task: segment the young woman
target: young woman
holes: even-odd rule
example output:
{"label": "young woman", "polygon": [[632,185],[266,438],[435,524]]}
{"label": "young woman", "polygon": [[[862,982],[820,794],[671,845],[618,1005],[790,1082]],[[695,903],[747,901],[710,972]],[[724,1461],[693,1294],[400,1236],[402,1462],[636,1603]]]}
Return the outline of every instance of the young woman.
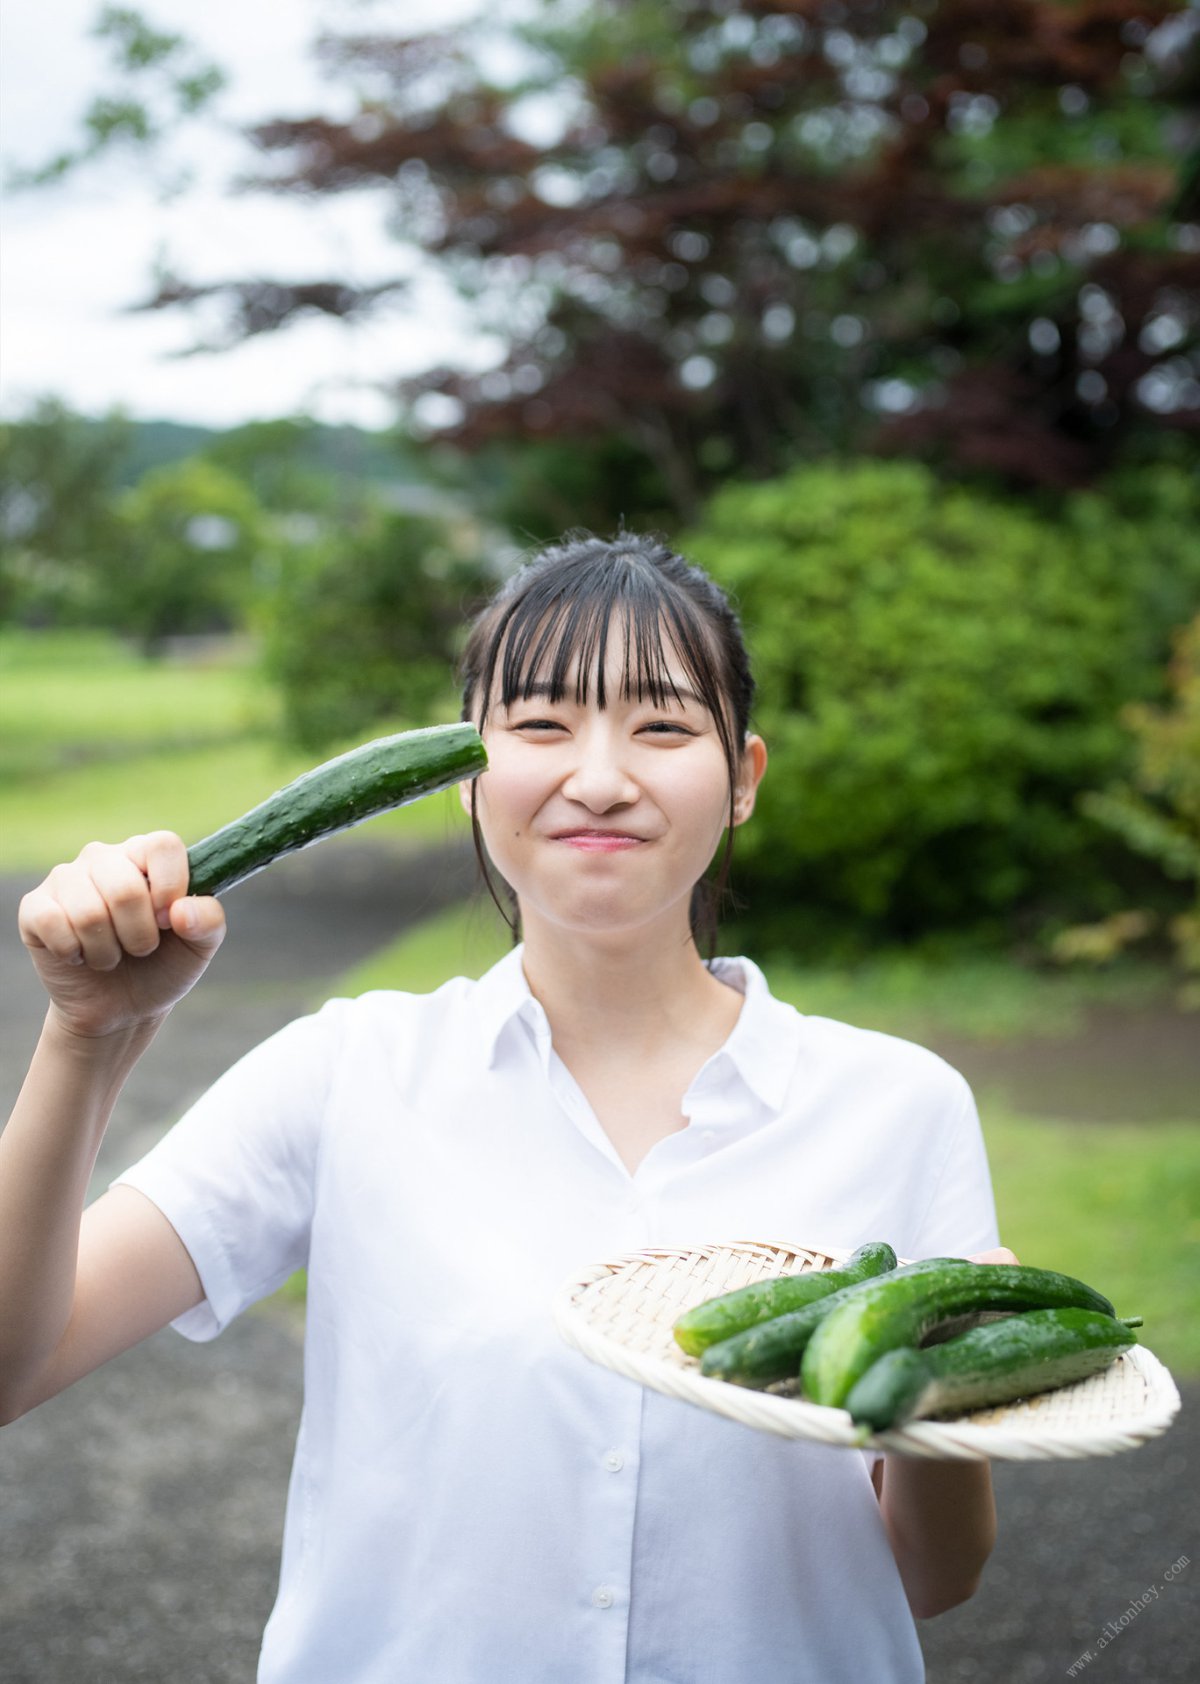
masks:
{"label": "young woman", "polygon": [[924,1674],[914,1623],[972,1595],[994,1538],[988,1468],[877,1457],[763,1435],[639,1388],[564,1346],[547,1314],[551,1294],[577,1266],[629,1248],[761,1235],[844,1248],[884,1238],[903,1256],[951,1254],[1002,1259],[978,1117],[963,1078],[915,1045],[800,1013],[774,999],[753,962],[702,957],[735,829],[750,817],[768,753],[749,725],[753,685],[737,618],[713,581],[653,540],[625,534],[610,542],[580,536],[544,552],[510,580],[474,625],[464,661],[464,710],[485,736],[490,766],[463,792],[487,878],[520,943],[479,982],[456,979],[427,997],[384,992],[330,1003],[252,1051],[81,1218],[84,1191],[113,1101],[165,1015],[199,978],[225,934],[218,902],[188,896],[184,844],[163,831],[85,850],[22,902],[20,931],[51,1000],[43,1035],[0,1153],[0,1409],[18,1416],[166,1324],[205,1340],[306,1262],[309,1272],[304,1409],[289,1495],[279,1598],[265,1634],[259,1678],[269,1684],[862,1684],[911,1684]]}

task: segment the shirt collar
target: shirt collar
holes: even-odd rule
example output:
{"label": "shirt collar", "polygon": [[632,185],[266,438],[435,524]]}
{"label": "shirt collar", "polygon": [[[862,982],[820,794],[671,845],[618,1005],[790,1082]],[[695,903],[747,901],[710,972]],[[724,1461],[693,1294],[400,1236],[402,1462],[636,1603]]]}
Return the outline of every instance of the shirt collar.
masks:
{"label": "shirt collar", "polygon": [[[794,1008],[774,998],[760,968],[745,957],[714,959],[709,967],[715,976],[744,995],[744,1004],[734,1027],[723,1046],[705,1063],[689,1091],[700,1092],[709,1084],[735,1074],[754,1095],[774,1113],[782,1108],[799,1054],[802,1018]],[[551,1037],[546,1014],[530,990],[522,965],[523,943],[504,956],[477,982],[473,1005],[487,1064],[494,1064],[503,1032],[510,1023],[522,1019],[529,1025],[545,1059]]]}
{"label": "shirt collar", "polygon": [[502,1034],[510,1022],[522,1018],[548,1040],[549,1026],[543,1009],[531,992],[522,966],[523,943],[515,947],[478,980],[473,997],[473,1007],[487,1064],[494,1064]]}
{"label": "shirt collar", "polygon": [[782,1109],[799,1054],[801,1016],[794,1008],[773,997],[761,969],[745,957],[715,959],[708,967],[720,980],[742,991],[745,1001],[732,1032],[724,1044],[705,1065],[693,1085],[693,1090],[730,1068],[772,1113]]}

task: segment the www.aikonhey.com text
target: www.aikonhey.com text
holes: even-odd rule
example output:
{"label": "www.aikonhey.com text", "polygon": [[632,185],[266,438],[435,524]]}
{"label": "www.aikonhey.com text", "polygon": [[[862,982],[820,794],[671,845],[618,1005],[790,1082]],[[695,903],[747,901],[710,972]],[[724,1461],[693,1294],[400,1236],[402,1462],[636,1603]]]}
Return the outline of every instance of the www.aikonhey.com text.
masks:
{"label": "www.aikonhey.com text", "polygon": [[1143,1593],[1133,1599],[1126,1609],[1114,1620],[1106,1621],[1103,1629],[1096,1642],[1082,1653],[1066,1670],[1067,1677],[1078,1677],[1101,1652],[1127,1629],[1146,1607],[1157,1601],[1160,1592],[1171,1584],[1190,1565],[1190,1557],[1184,1553],[1164,1571],[1162,1582],[1148,1586]]}

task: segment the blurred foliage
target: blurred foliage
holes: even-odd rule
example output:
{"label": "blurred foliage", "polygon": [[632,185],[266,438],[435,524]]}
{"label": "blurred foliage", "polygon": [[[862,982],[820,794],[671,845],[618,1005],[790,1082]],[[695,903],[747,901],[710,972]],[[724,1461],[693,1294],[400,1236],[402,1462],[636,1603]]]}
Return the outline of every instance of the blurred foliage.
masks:
{"label": "blurred foliage", "polygon": [[675,524],[675,511],[652,464],[631,440],[610,434],[585,441],[573,438],[524,441],[518,449],[498,440],[483,445],[469,459],[445,447],[434,447],[429,454],[446,484],[457,487],[521,544],[535,546],[557,539],[562,532],[578,526],[601,532],[622,522],[652,527],[669,527]]}
{"label": "blurred foliage", "polygon": [[[464,24],[417,36],[330,27],[318,49],[339,95],[337,112],[262,121],[248,133],[260,161],[240,187],[308,197],[377,190],[397,239],[424,252],[468,301],[474,325],[504,347],[500,366],[479,372],[434,367],[400,387],[413,428],[473,456],[486,447],[511,461],[545,444],[546,492],[516,517],[542,538],[561,526],[560,504],[606,492],[604,461],[588,476],[560,450],[640,457],[606,516],[694,521],[708,492],[730,476],[771,477],[801,458],[833,452],[922,454],[956,474],[982,472],[1015,487],[1086,485],[1123,460],[1168,456],[1200,423],[1200,12],[1178,0],[790,0],[504,0]],[[225,304],[224,345],[314,313],[352,320],[403,294],[409,279],[241,277],[199,286],[166,268],[147,308]]]}
{"label": "blurred foliage", "polygon": [[410,444],[396,431],[373,432],[347,425],[329,425],[303,415],[248,422],[208,436],[197,452],[246,481],[266,509],[285,514],[308,513],[340,519],[347,517],[397,486],[426,483],[430,474],[418,463]]}
{"label": "blurred foliage", "polygon": [[250,489],[237,477],[199,458],[149,472],[116,502],[115,542],[110,552],[99,558],[104,582],[104,622],[136,638],[150,653],[172,636],[232,631],[242,623],[251,596],[255,567],[261,566],[267,541],[262,511]]}
{"label": "blurred foliage", "polygon": [[[1168,630],[1195,614],[1197,491],[1190,474],[1200,416],[1200,11],[1177,0],[788,0],[502,0],[468,24],[411,37],[334,22],[319,48],[332,82],[329,111],[256,124],[257,173],[239,186],[305,198],[375,190],[398,242],[420,250],[467,299],[472,324],[503,348],[492,370],[432,368],[398,388],[407,422],[436,470],[532,543],[574,526],[656,525],[736,589],[759,652],[763,725],[774,759],[758,822],[739,837],[740,870],[764,924],[759,946],[786,948],[817,928],[901,939],[962,928],[1025,936],[1079,919],[1171,911],[1172,887],[1155,864],[1088,819],[1077,798],[1130,777],[1136,749],[1118,721],[1125,703],[1159,704]],[[280,422],[206,448],[209,465],[240,480],[264,517],[250,595],[294,733],[312,745],[400,711],[418,720],[436,703],[465,613],[485,581],[478,538],[363,500],[304,470],[305,423]],[[315,314],[349,321],[401,297],[411,280],[249,275],[200,285],[165,268],[146,308],[226,307],[218,346]],[[186,47],[125,11],[113,28],[125,93],[146,75],[147,132],[166,137]],[[93,586],[82,553],[23,541],[14,577],[26,604],[61,575]]]}
{"label": "blurred foliage", "polygon": [[109,5],[100,10],[91,33],[108,46],[113,84],[91,101],[81,120],[82,135],[76,148],[60,152],[35,169],[15,173],[9,178],[9,188],[38,187],[58,181],[82,165],[123,145],[142,150],[161,139],[181,121],[205,111],[226,86],[227,76],[218,66],[200,56],[181,34],[160,31],[135,8]]}
{"label": "blurred foliage", "polygon": [[1084,813],[1121,838],[1130,849],[1156,863],[1167,878],[1189,884],[1192,893],[1192,908],[1165,919],[1143,909],[1122,910],[1097,924],[1077,926],[1058,935],[1053,951],[1060,960],[1106,964],[1132,943],[1165,929],[1188,980],[1181,989],[1181,1004],[1200,1009],[1200,617],[1176,633],[1174,652],[1168,671],[1169,705],[1159,707],[1137,702],[1124,708],[1122,718],[1136,745],[1132,778],[1101,793],[1085,795],[1080,804]]}
{"label": "blurred foliage", "polygon": [[761,687],[755,717],[772,756],[754,819],[738,836],[734,867],[759,950],[796,948],[839,927],[902,941],[949,928],[1017,937],[1091,907],[1117,911],[1150,873],[1131,870],[1125,849],[1098,847],[1095,828],[1076,806],[1078,794],[1118,775],[1129,755],[1117,710],[1130,699],[1156,699],[1168,636],[1200,600],[1197,489],[1173,470],[1159,470],[1147,492],[1163,512],[1135,523],[1094,492],[1061,499],[1053,516],[1005,499],[942,483],[916,463],[814,464],[775,481],[730,487],[715,498],[682,547],[732,591],[742,615]]}
{"label": "blurred foliage", "polygon": [[262,507],[289,513],[328,512],[337,506],[339,494],[336,474],[315,464],[313,446],[319,430],[316,422],[306,418],[293,417],[248,423],[212,436],[204,445],[203,458],[249,485]]}
{"label": "blurred foliage", "polygon": [[[455,711],[452,670],[466,619],[495,585],[494,536],[483,531],[460,500],[416,482],[402,440],[288,417],[203,436],[200,451],[141,472],[132,486],[123,484],[136,427],[117,418],[91,423],[48,401],[0,430],[0,624],[26,628],[80,625],[109,628],[156,655],[174,638],[250,631],[264,647],[266,673],[279,690],[283,733],[304,748],[324,748],[381,720],[414,722]],[[155,433],[142,452],[160,453],[173,442]]]}
{"label": "blurred foliage", "polygon": [[267,669],[280,686],[286,728],[293,739],[313,749],[400,713],[415,724],[431,723],[453,703],[453,669],[466,619],[496,585],[471,542],[460,540],[444,522],[376,509],[366,514],[355,527],[307,551],[293,554],[273,596],[267,638]]}
{"label": "blurred foliage", "polygon": [[96,424],[76,415],[54,399],[42,399],[21,419],[0,423],[0,622],[15,621],[29,625],[94,623],[101,612],[101,584],[93,558],[116,547],[116,520],[113,503],[121,463],[129,446],[130,424],[116,415]]}

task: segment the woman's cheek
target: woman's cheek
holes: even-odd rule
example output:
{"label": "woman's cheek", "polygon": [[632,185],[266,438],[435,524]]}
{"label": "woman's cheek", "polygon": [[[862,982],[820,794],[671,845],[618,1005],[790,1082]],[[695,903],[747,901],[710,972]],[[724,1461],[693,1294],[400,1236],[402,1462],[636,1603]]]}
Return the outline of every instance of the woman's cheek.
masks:
{"label": "woman's cheek", "polygon": [[[514,848],[518,850],[531,834],[532,821],[541,803],[539,790],[534,780],[509,775],[502,762],[481,777],[478,805],[478,815],[484,841],[490,856],[499,870],[514,859]],[[490,789],[486,785],[489,778],[493,780]]]}

